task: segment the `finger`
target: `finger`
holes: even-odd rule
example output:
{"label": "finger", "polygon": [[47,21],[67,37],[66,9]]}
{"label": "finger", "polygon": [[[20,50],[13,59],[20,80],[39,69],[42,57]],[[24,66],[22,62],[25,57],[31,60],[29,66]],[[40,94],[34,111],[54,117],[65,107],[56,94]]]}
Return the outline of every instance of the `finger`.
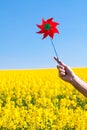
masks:
{"label": "finger", "polygon": [[60,69],[60,68],[64,70],[65,70],[64,66],[58,65],[57,64],[57,68]]}
{"label": "finger", "polygon": [[60,72],[59,75],[61,77],[65,76],[65,73],[64,72]]}
{"label": "finger", "polygon": [[59,72],[62,73],[62,72],[65,73],[65,70],[61,68],[59,68]]}

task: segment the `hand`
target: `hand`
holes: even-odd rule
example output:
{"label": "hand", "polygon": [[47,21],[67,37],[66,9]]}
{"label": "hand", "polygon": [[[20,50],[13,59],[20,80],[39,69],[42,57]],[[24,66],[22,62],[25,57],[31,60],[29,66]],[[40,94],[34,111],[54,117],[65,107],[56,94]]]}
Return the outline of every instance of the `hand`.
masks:
{"label": "hand", "polygon": [[61,60],[59,63],[56,57],[54,57],[55,61],[59,64],[57,66],[59,73],[59,77],[62,79],[71,83],[72,80],[75,76],[74,72],[72,71],[70,67],[61,62]]}

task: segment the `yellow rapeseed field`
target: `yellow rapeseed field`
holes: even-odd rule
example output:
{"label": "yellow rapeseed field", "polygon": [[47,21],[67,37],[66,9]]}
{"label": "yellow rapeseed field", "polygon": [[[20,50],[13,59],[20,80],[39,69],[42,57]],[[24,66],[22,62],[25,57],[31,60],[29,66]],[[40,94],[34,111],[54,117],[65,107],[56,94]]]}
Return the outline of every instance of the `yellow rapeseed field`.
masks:
{"label": "yellow rapeseed field", "polygon": [[[41,69],[37,70],[8,70],[0,71],[0,130],[87,130],[87,98],[85,97],[80,93],[72,86],[68,83],[61,80],[58,76],[58,74],[57,69]],[[78,69],[73,69],[77,75],[79,75],[83,80],[87,81],[87,68],[76,68]]]}

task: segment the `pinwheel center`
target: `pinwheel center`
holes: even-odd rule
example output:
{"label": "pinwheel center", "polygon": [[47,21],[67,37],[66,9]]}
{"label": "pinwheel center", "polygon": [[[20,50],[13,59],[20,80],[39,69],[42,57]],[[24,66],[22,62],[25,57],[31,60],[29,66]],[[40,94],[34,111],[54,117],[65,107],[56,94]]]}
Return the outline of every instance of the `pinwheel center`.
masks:
{"label": "pinwheel center", "polygon": [[44,27],[45,30],[50,30],[50,24],[45,24]]}

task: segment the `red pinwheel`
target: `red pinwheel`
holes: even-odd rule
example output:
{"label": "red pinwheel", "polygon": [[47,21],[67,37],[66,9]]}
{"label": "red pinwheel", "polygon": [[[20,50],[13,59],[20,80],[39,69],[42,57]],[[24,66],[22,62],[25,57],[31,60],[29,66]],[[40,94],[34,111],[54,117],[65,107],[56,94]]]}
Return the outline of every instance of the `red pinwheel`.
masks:
{"label": "red pinwheel", "polygon": [[42,24],[40,25],[36,24],[37,26],[40,30],[40,31],[36,33],[41,34],[43,34],[43,39],[47,37],[48,36],[50,36],[52,45],[55,52],[57,58],[57,62],[60,63],[57,53],[57,52],[53,43],[52,39],[54,38],[54,34],[57,33],[59,34],[59,32],[57,28],[55,27],[60,24],[58,22],[54,22],[53,19],[54,18],[50,18],[46,20],[45,21],[43,17],[42,19]]}
{"label": "red pinwheel", "polygon": [[42,24],[40,25],[37,24],[37,26],[40,30],[40,31],[36,33],[43,34],[43,39],[47,37],[48,36],[50,36],[53,40],[54,34],[54,33],[58,33],[59,35],[59,32],[57,28],[55,27],[60,24],[58,22],[54,22],[53,19],[54,18],[50,18],[46,20],[45,21],[43,17],[42,20]]}

